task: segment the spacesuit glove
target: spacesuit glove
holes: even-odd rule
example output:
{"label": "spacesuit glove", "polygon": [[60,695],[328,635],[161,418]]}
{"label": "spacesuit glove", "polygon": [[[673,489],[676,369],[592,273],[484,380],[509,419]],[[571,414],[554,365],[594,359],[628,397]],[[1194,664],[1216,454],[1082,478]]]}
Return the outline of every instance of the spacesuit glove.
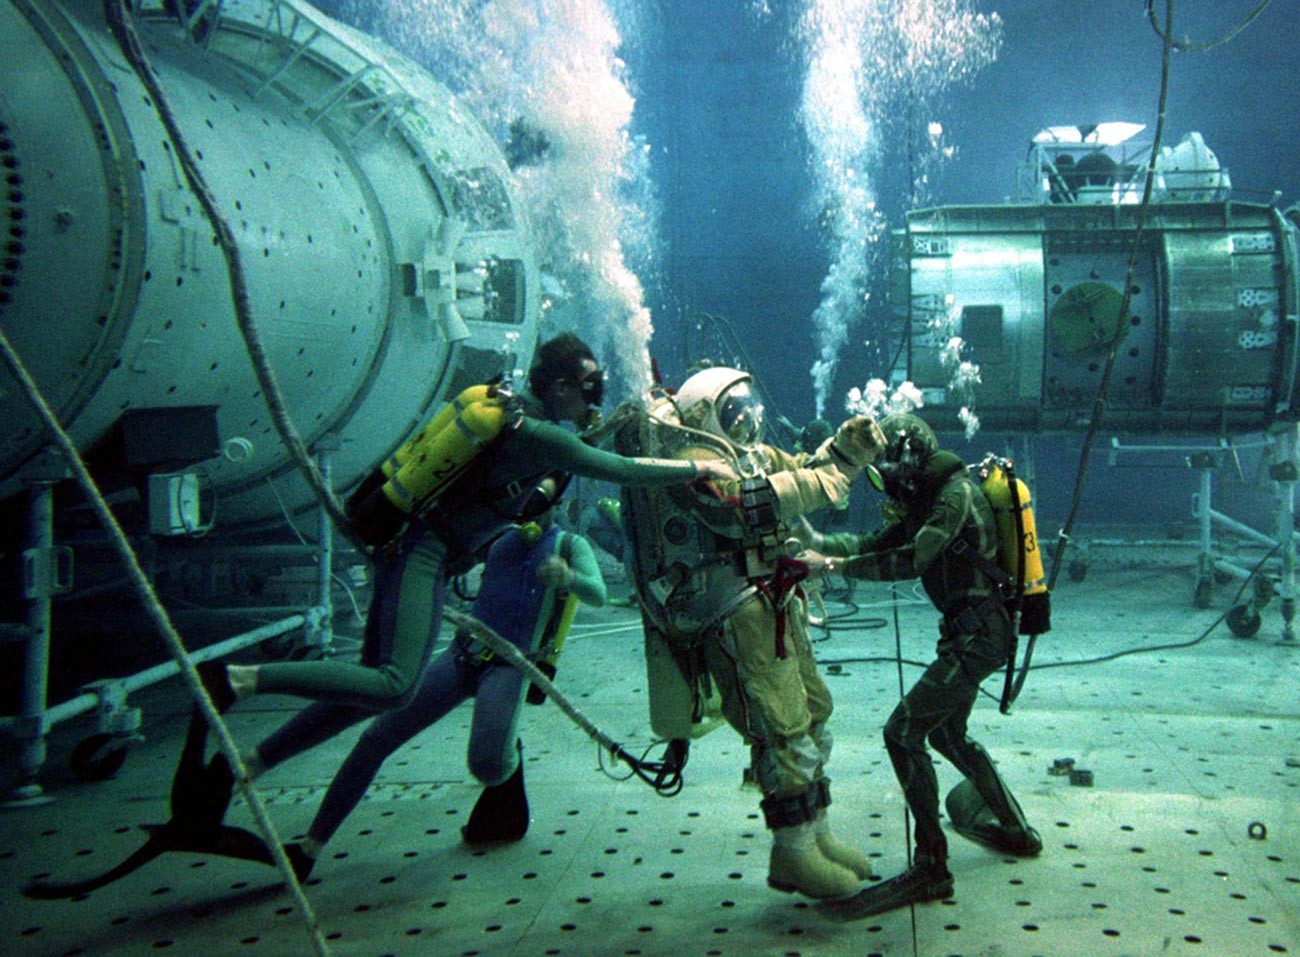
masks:
{"label": "spacesuit glove", "polygon": [[856,415],[844,421],[831,441],[831,450],[837,459],[847,462],[858,469],[871,463],[885,447],[886,439],[877,422],[868,415]]}
{"label": "spacesuit glove", "polygon": [[818,580],[823,579],[837,572],[842,565],[842,559],[830,557],[814,550],[806,550],[799,556],[799,560],[807,565],[810,579]]}

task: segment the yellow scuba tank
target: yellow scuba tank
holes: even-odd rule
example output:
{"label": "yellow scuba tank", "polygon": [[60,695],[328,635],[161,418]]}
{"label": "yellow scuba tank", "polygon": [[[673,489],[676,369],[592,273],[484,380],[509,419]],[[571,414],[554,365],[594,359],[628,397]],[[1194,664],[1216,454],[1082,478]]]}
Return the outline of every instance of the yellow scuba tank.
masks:
{"label": "yellow scuba tank", "polygon": [[1031,494],[1027,485],[1014,474],[1009,462],[990,456],[980,466],[981,489],[992,507],[998,532],[997,564],[1015,581],[1020,581],[1023,563],[1023,589],[1021,593],[1021,633],[1038,634],[1050,629],[1050,606],[1045,573],[1038,541]]}
{"label": "yellow scuba tank", "polygon": [[[563,649],[568,632],[576,614],[580,601],[577,595],[569,592],[552,620],[554,630],[547,643],[546,650],[535,662],[538,669],[550,679],[554,679],[558,669],[558,660]],[[537,685],[530,683],[526,695],[527,704],[539,705],[545,702],[547,696]]]}
{"label": "yellow scuba tank", "polygon": [[[981,488],[993,509],[998,532],[998,559],[1001,566],[1013,579],[1018,580],[1020,565],[1024,563],[1024,595],[1046,592],[1047,588],[1044,569],[1037,543],[1036,528],[1029,487],[1021,480],[1014,477],[1016,494],[1013,499],[1011,484],[1004,469],[994,461],[986,461],[981,468]],[[1014,509],[1018,501],[1020,513],[1021,540],[1017,541],[1017,523]]]}
{"label": "yellow scuba tank", "polygon": [[498,383],[467,387],[364,480],[347,502],[347,511],[357,535],[368,545],[380,548],[398,534],[409,516],[419,514],[461,476],[484,446],[497,437],[510,421],[518,419],[510,392]]}
{"label": "yellow scuba tank", "polygon": [[541,658],[539,664],[548,664],[553,670],[557,665],[559,657],[563,649],[568,632],[576,614],[580,601],[577,595],[569,593],[565,599],[554,634],[551,640],[549,652]]}
{"label": "yellow scuba tank", "polygon": [[[552,615],[548,628],[548,634],[544,645],[545,651],[534,663],[551,680],[557,675],[558,661],[580,602],[579,597],[571,591],[565,593],[563,601]],[[528,523],[520,528],[520,533],[530,544],[539,540],[543,530],[535,523]],[[567,562],[571,562],[572,547],[570,533],[561,532],[558,554]],[[525,698],[529,704],[538,705],[543,704],[547,696],[534,684],[530,684]],[[531,528],[537,529],[536,537],[532,537]]]}
{"label": "yellow scuba tank", "polygon": [[474,385],[463,391],[412,438],[395,452],[381,467],[386,480],[382,488],[389,501],[407,514],[417,513],[458,478],[483,447],[500,433],[507,419],[507,395],[498,385]]}

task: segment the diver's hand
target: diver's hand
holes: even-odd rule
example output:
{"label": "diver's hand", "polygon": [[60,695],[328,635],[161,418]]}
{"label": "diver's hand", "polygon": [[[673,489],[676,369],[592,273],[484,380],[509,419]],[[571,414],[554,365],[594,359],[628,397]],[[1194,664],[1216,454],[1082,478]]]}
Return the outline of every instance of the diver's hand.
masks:
{"label": "diver's hand", "polygon": [[886,444],[886,439],[877,422],[871,416],[858,415],[845,420],[840,426],[832,442],[832,448],[839,458],[846,460],[857,468],[865,467],[881,454]]}
{"label": "diver's hand", "polygon": [[839,571],[842,566],[842,560],[828,556],[814,550],[805,550],[798,558],[807,565],[810,578],[817,580],[823,579]]}
{"label": "diver's hand", "polygon": [[694,462],[696,469],[695,480],[712,481],[739,481],[739,476],[730,465],[720,460],[714,459],[698,459]]}
{"label": "diver's hand", "polygon": [[567,588],[571,586],[576,576],[566,561],[558,555],[552,555],[543,560],[536,569],[536,577],[539,583],[549,588]]}

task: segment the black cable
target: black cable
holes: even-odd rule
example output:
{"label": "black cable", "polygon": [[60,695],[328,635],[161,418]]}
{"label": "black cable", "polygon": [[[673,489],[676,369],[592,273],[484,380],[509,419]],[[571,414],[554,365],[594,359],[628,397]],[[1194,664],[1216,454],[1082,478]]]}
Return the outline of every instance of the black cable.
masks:
{"label": "black cable", "polygon": [[[651,786],[660,797],[674,797],[684,788],[683,771],[689,758],[689,743],[683,740],[673,740],[665,742],[652,742],[638,758],[619,745],[610,750],[614,757],[626,764],[630,770],[626,775],[616,776],[603,763],[604,748],[598,749],[598,761],[601,772],[615,780],[627,780],[634,776]],[[646,760],[650,751],[661,743],[666,745],[664,756],[659,762]]]}
{"label": "black cable", "polygon": [[[1254,10],[1241,22],[1216,39],[1202,43],[1192,43],[1186,40],[1169,42],[1172,48],[1180,52],[1205,52],[1232,40],[1258,17],[1272,0],[1260,0]],[[1146,7],[1148,19],[1155,33],[1163,42],[1168,32],[1168,27],[1163,31],[1155,18],[1153,0],[1147,0]]]}
{"label": "black cable", "polygon": [[1259,561],[1244,580],[1229,604],[1228,609],[1221,614],[1195,638],[1187,641],[1144,647],[1130,648],[1092,659],[1083,659],[1034,665],[1031,670],[1103,663],[1131,655],[1150,652],[1180,649],[1194,646],[1205,640],[1219,624],[1223,622],[1232,608],[1236,606],[1238,601],[1248,585],[1260,572],[1267,561],[1283,546],[1279,541]]}
{"label": "black cable", "polygon": [[[892,605],[899,694],[900,704],[906,694],[903,677],[903,661],[901,651],[901,628],[899,614],[899,602],[897,598],[897,583],[891,583],[890,589],[894,599]],[[905,798],[904,803],[904,838],[906,863],[909,872],[913,864],[911,833],[910,809]],[[917,947],[917,932],[915,920],[915,902],[910,902],[909,909],[912,919],[912,936],[914,955]]]}
{"label": "black cable", "polygon": [[[1129,648],[1094,658],[1035,664],[1027,669],[1032,671],[1106,663],[1132,655],[1193,647],[1206,639],[1225,619],[1232,608],[1236,606],[1247,586],[1261,571],[1265,564],[1283,545],[1279,541],[1255,565],[1239,587],[1228,606],[1229,610],[1222,613],[1195,638],[1188,641]],[[928,667],[926,663],[901,658],[901,641],[896,638],[899,650],[896,657],[857,657],[834,659],[819,659],[820,665],[839,665],[863,663],[898,663],[901,687],[901,670],[903,665],[921,668]],[[980,686],[979,693],[996,701],[1000,699]],[[897,635],[897,606],[895,606],[895,627]]]}
{"label": "black cable", "polygon": [[1089,426],[1081,453],[1071,502],[1065,523],[1058,534],[1058,546],[1054,551],[1048,586],[1050,592],[1054,586],[1069,542],[1069,536],[1081,501],[1083,482],[1093,442],[1101,426],[1109,388],[1132,297],[1133,279],[1153,190],[1155,166],[1164,127],[1169,82],[1173,0],[1166,0],[1166,20],[1157,124],[1144,181],[1143,195],[1138,211],[1123,293],[1118,312],[1115,331],[1110,342],[1100,384],[1094,400]]}

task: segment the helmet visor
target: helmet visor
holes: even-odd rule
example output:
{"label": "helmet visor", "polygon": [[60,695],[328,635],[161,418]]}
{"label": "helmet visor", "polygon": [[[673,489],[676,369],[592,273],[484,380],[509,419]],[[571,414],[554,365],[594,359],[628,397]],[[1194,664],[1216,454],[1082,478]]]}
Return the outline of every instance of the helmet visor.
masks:
{"label": "helmet visor", "polygon": [[732,386],[720,397],[717,408],[717,413],[719,425],[725,435],[733,442],[741,446],[750,446],[756,444],[761,436],[763,421],[763,407],[752,391],[748,382],[741,381]]}

